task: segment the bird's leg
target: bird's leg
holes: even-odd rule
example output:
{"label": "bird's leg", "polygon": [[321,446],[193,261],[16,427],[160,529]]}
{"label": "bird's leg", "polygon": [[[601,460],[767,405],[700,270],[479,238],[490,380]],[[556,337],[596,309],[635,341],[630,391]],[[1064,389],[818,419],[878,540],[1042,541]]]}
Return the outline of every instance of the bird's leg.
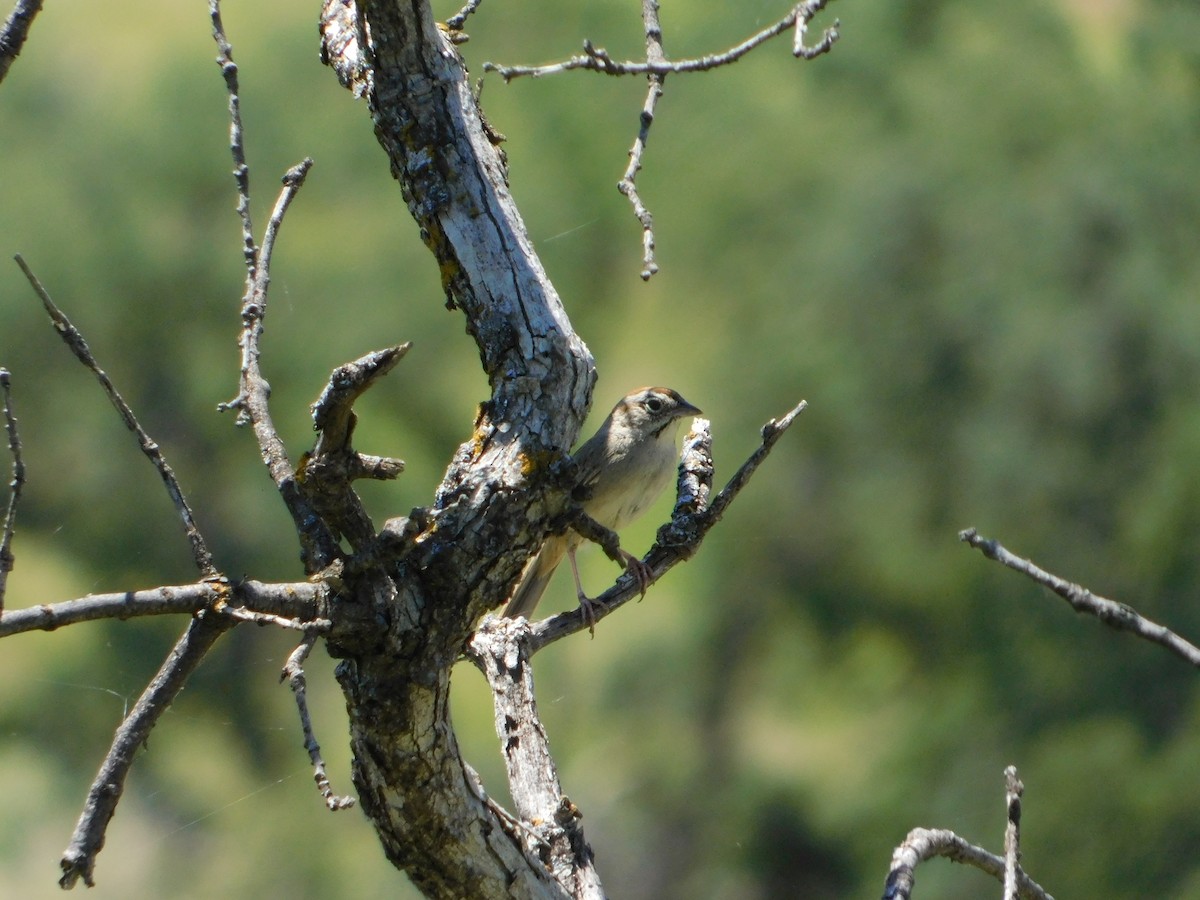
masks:
{"label": "bird's leg", "polygon": [[[616,533],[592,519],[580,508],[576,508],[572,516],[570,527],[583,537],[600,545],[608,557],[630,571],[638,584],[640,593],[643,597],[652,579],[652,570],[638,558],[621,547]],[[585,598],[577,571],[576,580],[577,592],[581,600]],[[575,557],[571,553],[573,566]]]}
{"label": "bird's leg", "polygon": [[596,621],[595,605],[591,599],[587,597],[583,589],[576,561],[575,548],[569,548],[567,552],[571,566],[577,590],[577,595],[584,620],[588,625],[589,631],[593,638]]}
{"label": "bird's leg", "polygon": [[[590,632],[594,638],[594,628],[597,621],[595,602],[584,593],[575,557],[575,551],[572,547],[568,552],[577,591],[577,596],[584,619],[588,626]],[[634,555],[618,547],[618,552],[622,558],[625,569],[631,573],[637,584],[641,597],[644,597],[652,577],[652,569]]]}

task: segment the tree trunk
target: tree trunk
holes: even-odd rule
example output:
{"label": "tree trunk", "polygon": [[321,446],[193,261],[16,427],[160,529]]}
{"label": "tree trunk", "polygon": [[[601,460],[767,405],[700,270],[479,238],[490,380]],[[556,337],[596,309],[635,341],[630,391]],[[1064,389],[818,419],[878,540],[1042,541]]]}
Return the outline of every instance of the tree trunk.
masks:
{"label": "tree trunk", "polygon": [[425,2],[334,2],[327,3],[322,18],[323,54],[345,85],[368,99],[376,133],[424,239],[438,261],[447,303],[462,310],[491,385],[492,397],[481,405],[472,439],[460,446],[429,509],[389,524],[382,565],[347,577],[332,611],[331,652],[344,659],[337,673],[348,703],[356,788],[388,856],[427,896],[447,898],[565,896],[566,890],[523,850],[512,822],[489,803],[461,758],[449,715],[449,675],[480,615],[502,603],[550,517],[562,511],[563,462],[588,408],[594,377],[591,355],[574,332],[533,248],[507,187],[505,162],[479,112],[461,59]]}

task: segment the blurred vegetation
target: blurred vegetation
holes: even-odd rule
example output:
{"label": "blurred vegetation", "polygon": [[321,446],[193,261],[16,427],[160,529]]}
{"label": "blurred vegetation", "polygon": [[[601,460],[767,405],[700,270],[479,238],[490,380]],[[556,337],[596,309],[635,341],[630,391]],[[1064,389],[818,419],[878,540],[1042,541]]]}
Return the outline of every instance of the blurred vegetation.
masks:
{"label": "blurred vegetation", "polygon": [[[642,284],[638,227],[614,187],[636,128],[644,83],[583,74],[510,84],[485,78],[484,107],[508,142],[513,187],[541,256],[600,367],[597,414],[636,383],[670,383],[713,418],[720,479],[757,443],[757,427],[804,396],[812,405],[698,556],[588,640],[565,641],[539,657],[540,702],[570,796],[580,805],[610,895],[627,899],[878,896],[892,847],[914,826],[945,827],[997,849],[1003,833],[1002,767],[1017,764],[1026,785],[1024,863],[1058,897],[1200,897],[1200,683],[1161,649],[1112,633],[957,543],[966,525],[1194,637],[1200,635],[1200,253],[1200,7],[1178,0],[840,2],[845,37],[828,57],[798,64],[781,41],[716,74],[668,79],[640,186],[655,215],[662,273]],[[223,92],[203,3],[48,3],[0,93],[0,252],[24,254],[170,456],[227,573],[298,578],[297,544],[249,436],[214,408],[235,393],[241,267]],[[264,360],[278,422],[295,455],[310,443],[308,409],[332,366],[390,342],[416,341],[403,366],[360,404],[359,447],[410,461],[401,483],[364,489],[379,519],[425,503],[487,389],[458,314],[445,311],[433,267],[374,141],[367,113],[318,63],[314,10],[263,1],[224,8],[240,69],[258,228],[286,168],[308,154],[317,164],[287,219],[275,260]],[[89,896],[378,898],[403,890],[360,813],[327,814],[313,789],[291,698],[276,676],[290,645],[285,636],[243,627],[228,638],[155,731],[115,820]],[[13,607],[195,578],[178,524],[155,476],[89,378],[60,345],[14,265],[0,265],[0,363],[12,370],[29,474],[8,604]],[[181,627],[180,621],[91,624],[5,641],[0,658],[0,761],[9,775],[0,827],[0,896],[56,896],[57,860],[112,731]],[[636,3],[521,1],[480,9],[463,50],[476,74],[485,60],[534,63],[570,55],[587,36],[619,56],[640,51]],[[726,46],[785,12],[786,2],[663,4],[668,52],[693,55]],[[455,716],[469,757],[496,794],[504,792],[488,697],[473,670],[458,675]],[[309,664],[316,720],[337,790],[350,790],[343,709],[328,659]],[[937,862],[917,873],[926,900],[993,893],[982,875]],[[598,590],[616,570],[594,553],[584,575]],[[650,521],[623,537],[637,551],[653,538]]]}

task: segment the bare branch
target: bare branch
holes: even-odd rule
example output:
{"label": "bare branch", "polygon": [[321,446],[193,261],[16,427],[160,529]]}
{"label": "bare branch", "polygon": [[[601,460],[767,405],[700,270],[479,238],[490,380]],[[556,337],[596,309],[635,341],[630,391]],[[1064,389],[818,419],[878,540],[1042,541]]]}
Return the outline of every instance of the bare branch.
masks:
{"label": "bare branch", "polygon": [[[950,830],[917,828],[911,831],[894,852],[891,867],[882,896],[884,900],[911,900],[915,879],[915,869],[920,863],[938,857],[973,866],[999,880],[1004,878],[1005,860],[981,848],[971,844]],[[1017,895],[1024,900],[1053,900],[1052,896],[1024,872],[1017,873]]]}
{"label": "bare branch", "polygon": [[1005,769],[1006,793],[1006,806],[1007,822],[1004,846],[1005,850],[1004,889],[1003,900],[1016,900],[1019,892],[1020,862],[1020,826],[1022,798],[1024,787],[1014,766],[1009,766]]}
{"label": "bare branch", "polygon": [[[808,406],[802,401],[780,420],[772,420],[762,427],[762,442],[709,505],[704,506],[711,489],[712,474],[711,439],[708,420],[698,418],[685,440],[675,509],[669,522],[659,530],[658,539],[642,560],[648,575],[645,585],[654,583],[677,564],[693,556],[706,536],[797,416]],[[587,628],[639,595],[644,584],[626,571],[613,586],[591,601],[592,620],[584,609],[577,609],[561,613],[533,625],[530,641],[531,653],[566,636]]]}
{"label": "bare branch", "polygon": [[0,30],[0,82],[6,76],[10,67],[20,53],[34,19],[43,6],[41,0],[17,0],[13,10]]}
{"label": "bare branch", "polygon": [[61,886],[71,888],[80,878],[91,887],[96,856],[103,847],[106,828],[122,795],[124,783],[138,748],[143,745],[157,722],[220,635],[241,620],[297,628],[312,633],[329,629],[330,621],[316,617],[324,607],[328,588],[321,583],[267,584],[248,581],[232,585],[219,577],[198,584],[88,597],[66,602],[4,613],[0,618],[0,637],[37,629],[51,630],[69,624],[103,618],[123,618],[170,613],[192,613],[194,618],[120,727],[94,781],[70,844],[63,854]]}
{"label": "bare branch", "polygon": [[640,197],[636,184],[658,103],[662,96],[666,76],[671,73],[704,71],[733,63],[770,39],[791,29],[795,31],[793,54],[798,58],[812,59],[830,50],[838,37],[837,24],[826,30],[818,43],[809,47],[805,42],[808,24],[827,4],[828,0],[807,0],[798,4],[779,21],[724,52],[691,59],[670,61],[664,51],[658,0],[642,0],[642,14],[646,48],[646,61],[616,61],[604,50],[585,39],[583,53],[562,62],[540,66],[503,66],[488,62],[484,62],[484,71],[496,71],[506,82],[521,76],[541,77],[575,69],[586,69],[616,76],[646,74],[649,84],[640,117],[639,133],[629,152],[630,161],[617,186],[619,191],[627,197],[642,228],[643,259],[642,280],[649,280],[658,270],[655,254],[655,238],[652,215]]}
{"label": "bare branch", "polygon": [[488,62],[484,62],[484,70],[497,72],[506,82],[522,76],[539,77],[577,69],[594,71],[613,76],[682,73],[705,71],[736,62],[767,41],[794,28],[797,32],[792,54],[798,58],[811,59],[828,52],[839,37],[838,24],[826,30],[818,43],[809,47],[802,42],[808,24],[827,4],[829,0],[807,0],[798,4],[779,21],[723,52],[681,60],[616,61],[602,48],[595,47],[589,40],[584,42],[583,53],[558,63],[538,66],[503,66]]}
{"label": "bare branch", "polygon": [[533,630],[526,620],[488,616],[472,637],[466,650],[474,663],[483,671],[493,692],[496,728],[505,760],[510,791],[523,826],[515,834],[531,856],[537,857],[571,896],[578,898],[604,898],[592,852],[585,840],[578,810],[562,790],[548,740],[538,712],[530,657],[534,649],[530,640]]}
{"label": "bare branch", "polygon": [[281,191],[269,222],[258,262],[243,299],[242,310],[243,331],[240,342],[242,357],[240,391],[237,398],[218,407],[222,410],[237,408],[240,412],[238,424],[252,423],[264,460],[276,484],[290,476],[291,466],[281,441],[272,423],[269,411],[270,386],[263,377],[259,363],[260,347],[270,279],[270,264],[274,243],[285,212],[302,184],[313,161],[307,159],[284,175]]}
{"label": "bare branch", "polygon": [[310,582],[266,583],[248,580],[232,584],[219,578],[188,585],[159,587],[147,590],[93,595],[58,603],[5,611],[0,617],[0,638],[37,630],[52,631],[64,626],[102,619],[124,620],[137,617],[176,614],[195,614],[209,609],[211,615],[305,630],[323,628],[321,615],[326,603],[329,588],[323,584]]}
{"label": "bare branch", "polygon": [[1144,617],[1129,605],[1102,597],[1077,584],[1069,582],[1038,567],[1032,561],[1015,556],[997,542],[980,536],[973,527],[959,533],[959,539],[981,551],[985,556],[1021,573],[1054,592],[1068,602],[1075,611],[1094,616],[1106,624],[1118,630],[1127,631],[1166,648],[1193,666],[1200,667],[1200,648],[1174,633],[1169,629]]}
{"label": "bare branch", "polygon": [[446,27],[452,31],[461,31],[465,24],[466,19],[477,11],[483,0],[468,0],[468,2],[453,16],[446,20]]}
{"label": "bare branch", "polygon": [[[649,73],[647,94],[640,117],[640,127],[638,135],[629,153],[630,161],[622,178],[618,183],[618,190],[628,198],[643,231],[643,269],[641,273],[642,280],[647,280],[659,270],[654,256],[655,240],[652,215],[642,202],[636,186],[636,177],[642,166],[642,160],[646,147],[657,104],[662,95],[666,73]],[[649,62],[662,62],[666,59],[663,46],[658,0],[643,0],[642,8],[647,58]]]}
{"label": "bare branch", "polygon": [[357,419],[353,411],[353,403],[370,387],[394,368],[412,346],[409,342],[401,345],[370,353],[334,370],[326,387],[312,408],[314,427],[319,433],[315,448],[301,459],[300,474],[304,493],[332,529],[347,537],[356,553],[363,550],[375,540],[374,527],[365,508],[352,488],[352,482],[358,478],[395,479],[404,469],[403,459],[365,456],[356,452],[351,443]]}
{"label": "bare branch", "polygon": [[232,400],[218,405],[219,410],[238,409],[238,424],[251,423],[262,458],[296,524],[301,540],[306,569],[310,574],[323,568],[338,555],[336,540],[298,488],[290,459],[271,418],[269,406],[270,385],[262,375],[259,361],[270,276],[270,265],[274,244],[286,212],[312,165],[312,159],[306,159],[286,173],[282,180],[283,186],[268,223],[258,261],[242,302],[241,367],[239,394]]}
{"label": "bare branch", "polygon": [[205,541],[196,524],[191,510],[175,475],[162,454],[159,446],[142,428],[131,409],[118,392],[109,377],[99,366],[82,335],[54,303],[46,290],[19,254],[14,257],[42,302],[60,336],[72,352],[96,378],[107,396],[120,415],[124,424],[136,437],[142,451],[156,468],[183,523],[184,529],[192,549],[193,559],[202,576],[206,578],[213,578],[219,575]]}
{"label": "bare branch", "polygon": [[12,479],[9,484],[10,494],[4,518],[2,535],[0,535],[0,616],[3,616],[8,576],[14,565],[14,557],[11,550],[11,545],[15,528],[16,513],[25,481],[25,470],[23,461],[21,444],[11,401],[11,375],[7,369],[0,368],[0,390],[3,394],[3,412],[9,449],[12,456]]}
{"label": "bare branch", "polygon": [[720,518],[733,500],[744,487],[757,469],[769,454],[778,440],[791,425],[797,416],[807,408],[807,401],[802,401],[781,419],[768,421],[761,429],[761,445],[751,455],[714,499],[704,515],[710,528]]}
{"label": "bare branch", "polygon": [[95,885],[92,877],[96,857],[104,844],[107,826],[123,793],[125,781],[138,749],[144,745],[157,721],[174,700],[190,676],[220,636],[236,623],[226,617],[198,614],[189,625],[116,733],[112,744],[91,787],[82,813],[60,863],[63,873],[58,884],[65,889],[72,888],[81,878],[88,887]]}
{"label": "bare branch", "polygon": [[316,641],[316,634],[309,633],[290,655],[281,673],[281,680],[286,679],[295,697],[305,739],[305,746],[314,767],[314,779],[328,809],[334,811],[353,807],[356,801],[352,796],[335,796],[327,775],[319,744],[315,737],[306,698],[306,682],[303,666]]}
{"label": "bare branch", "polygon": [[[261,252],[255,250],[249,210],[248,175],[242,142],[236,71],[221,24],[218,0],[212,0],[210,5],[214,34],[221,52],[219,60],[230,93],[231,137],[243,230],[243,254],[247,267],[247,288],[243,303],[242,390],[233,404],[251,421],[264,459],[300,529],[309,571],[323,567],[336,553],[336,543],[296,489],[286,454],[270,419],[266,401],[269,389],[258,368],[258,347],[269,282],[269,266],[273,245],[285,211],[312,163],[308,159],[287,173],[282,191],[266,231]],[[219,636],[241,619],[301,628],[310,634],[330,628],[328,621],[297,623],[289,618],[255,611],[224,609],[220,602],[210,611],[198,612],[120,728],[92,786],[70,845],[63,854],[61,886],[69,888],[82,878],[90,887],[95,861],[137,750]],[[25,269],[64,338],[101,380],[131,429],[137,425],[102,371],[91,361],[86,345]],[[201,561],[202,541],[192,525],[194,551],[207,576],[224,590],[228,585],[219,579],[206,550]],[[170,486],[174,484],[164,461],[159,469]],[[190,524],[190,512],[176,489],[186,522]],[[146,439],[141,442],[148,455],[158,449]]]}
{"label": "bare branch", "polygon": [[229,98],[230,130],[230,147],[234,164],[233,172],[238,191],[238,202],[237,211],[242,223],[243,256],[247,271],[247,291],[255,278],[259,258],[252,225],[249,192],[249,170],[245,155],[239,96],[238,68],[232,57],[232,47],[225,34],[221,17],[219,0],[210,0],[210,13],[213,37],[218,47],[219,54],[216,60],[221,69],[226,85]]}
{"label": "bare branch", "polygon": [[261,250],[255,246],[249,201],[249,170],[245,155],[238,89],[238,69],[232,58],[232,49],[223,29],[219,0],[210,0],[210,15],[219,52],[217,60],[225,80],[229,96],[230,138],[238,196],[238,212],[242,225],[243,256],[247,269],[246,287],[242,304],[241,365],[238,395],[232,400],[217,405],[220,411],[237,409],[237,425],[251,424],[264,462],[298,528],[306,570],[311,574],[327,566],[338,554],[336,540],[297,488],[290,460],[271,418],[269,408],[270,386],[261,373],[259,358],[270,278],[270,267],[274,244],[287,209],[304,181],[313,161],[307,158],[283,175],[283,186],[265,231]]}
{"label": "bare branch", "polygon": [[315,453],[327,453],[349,447],[354,425],[353,404],[367,389],[392,370],[411,348],[411,341],[401,345],[370,353],[333,371],[328,384],[312,407],[314,428],[321,433]]}
{"label": "bare branch", "polygon": [[283,185],[267,227],[262,249],[248,283],[242,306],[243,329],[240,341],[242,360],[239,395],[233,400],[218,405],[220,411],[239,409],[238,425],[252,423],[265,461],[277,485],[283,474],[291,470],[285,451],[271,421],[268,402],[271,388],[262,375],[259,363],[260,346],[270,280],[269,270],[274,243],[286,211],[313,164],[311,159],[306,159],[286,173],[282,180]]}

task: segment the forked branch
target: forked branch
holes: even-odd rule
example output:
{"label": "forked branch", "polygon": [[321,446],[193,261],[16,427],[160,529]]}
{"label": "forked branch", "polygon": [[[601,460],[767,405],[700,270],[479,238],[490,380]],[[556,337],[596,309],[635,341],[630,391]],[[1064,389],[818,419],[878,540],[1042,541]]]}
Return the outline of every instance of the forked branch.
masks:
{"label": "forked branch", "polygon": [[[723,52],[684,60],[670,60],[665,54],[658,0],[642,0],[642,14],[646,53],[645,61],[616,61],[604,50],[585,39],[582,54],[557,63],[539,66],[507,66],[484,62],[484,71],[496,71],[506,82],[522,76],[539,77],[579,69],[617,76],[643,74],[647,76],[648,90],[640,115],[639,131],[629,152],[630,162],[616,187],[627,198],[642,229],[643,256],[642,279],[647,280],[657,273],[653,216],[641,198],[636,184],[658,104],[663,94],[667,74],[705,71],[734,63],[769,40],[789,30],[794,30],[793,55],[799,58],[812,59],[829,51],[839,36],[837,23],[826,30],[815,45],[806,44],[807,28],[812,19],[827,5],[828,0],[809,0],[797,4],[779,21]],[[447,24],[457,29],[474,8],[469,5]]]}
{"label": "forked branch", "polygon": [[535,66],[507,66],[484,62],[484,71],[494,71],[507,81],[521,77],[541,77],[578,69],[593,71],[614,76],[683,73],[705,71],[735,63],[764,43],[788,31],[795,31],[792,54],[798,58],[811,59],[828,52],[839,38],[838,23],[827,29],[815,45],[805,44],[808,25],[817,14],[826,7],[828,0],[807,0],[796,5],[778,21],[722,52],[678,60],[614,60],[604,48],[595,47],[591,41],[584,41],[583,53],[557,63]]}
{"label": "forked branch", "polygon": [[[808,404],[802,401],[779,420],[772,419],[761,429],[762,443],[739,468],[720,492],[708,503],[713,472],[710,425],[706,419],[698,418],[685,439],[681,462],[676,505],[670,521],[659,530],[657,540],[643,559],[649,579],[645,584],[652,584],[671,568],[694,555],[706,535],[717,523],[783,434]],[[530,635],[530,653],[593,624],[579,608],[549,618],[535,624]],[[591,609],[597,622],[640,594],[642,585],[630,574],[622,574],[613,586],[592,600]]]}
{"label": "forked branch", "polygon": [[[647,280],[658,272],[658,267],[655,256],[655,239],[652,215],[641,199],[635,182],[641,167],[658,103],[662,96],[666,77],[666,73],[649,73],[647,77],[648,89],[641,113],[639,131],[629,152],[629,163],[618,185],[618,190],[627,197],[643,231],[643,268],[641,274],[642,280]],[[643,0],[642,7],[647,61],[661,62],[666,60],[664,47],[658,0]]]}
{"label": "forked branch", "polygon": [[[516,834],[529,854],[538,856],[562,885],[572,885],[574,897],[603,897],[590,850],[584,838],[578,811],[563,791],[537,709],[533,682],[532,655],[547,644],[589,626],[641,592],[645,584],[623,574],[614,586],[592,602],[592,616],[579,609],[531,625],[522,618],[486,617],[468,644],[467,655],[482,670],[493,692],[496,727],[507,769],[510,792],[524,825]],[[645,558],[651,582],[696,552],[702,540],[805,405],[803,401],[780,420],[764,425],[762,444],[741,467],[712,505],[708,505],[713,473],[709,422],[698,418],[685,439],[673,519],[659,531],[658,541]]]}
{"label": "forked branch", "polygon": [[917,828],[912,830],[895,850],[882,896],[883,900],[911,900],[915,883],[915,869],[923,862],[940,857],[975,867],[1004,883],[1004,900],[1053,900],[1050,894],[1022,870],[1019,864],[1019,826],[1023,788],[1015,768],[1011,766],[1005,770],[1006,796],[1006,819],[1005,856],[1001,857],[970,843],[950,830]]}

